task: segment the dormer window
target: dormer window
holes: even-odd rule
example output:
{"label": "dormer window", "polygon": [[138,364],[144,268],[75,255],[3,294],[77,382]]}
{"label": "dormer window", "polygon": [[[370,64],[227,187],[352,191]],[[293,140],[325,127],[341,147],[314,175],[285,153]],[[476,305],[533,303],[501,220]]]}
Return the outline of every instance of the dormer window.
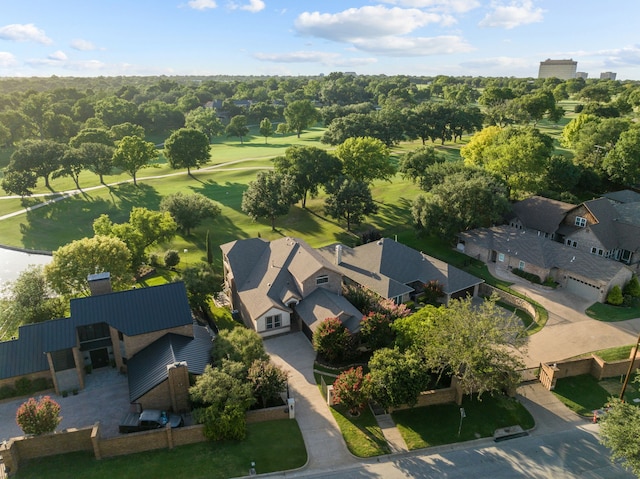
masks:
{"label": "dormer window", "polygon": [[578,216],[575,219],[575,225],[582,228],[586,227],[587,223],[587,222],[586,218]]}
{"label": "dormer window", "polygon": [[316,285],[318,285],[325,284],[329,282],[329,278],[328,275],[322,275],[316,277]]}

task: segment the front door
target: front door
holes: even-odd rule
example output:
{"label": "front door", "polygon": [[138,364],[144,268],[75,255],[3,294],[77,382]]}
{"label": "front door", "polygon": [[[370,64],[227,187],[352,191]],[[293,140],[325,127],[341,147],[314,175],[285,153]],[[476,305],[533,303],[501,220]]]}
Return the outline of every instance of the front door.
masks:
{"label": "front door", "polygon": [[109,354],[107,348],[103,348],[90,351],[91,362],[93,369],[96,369],[108,366],[110,365]]}

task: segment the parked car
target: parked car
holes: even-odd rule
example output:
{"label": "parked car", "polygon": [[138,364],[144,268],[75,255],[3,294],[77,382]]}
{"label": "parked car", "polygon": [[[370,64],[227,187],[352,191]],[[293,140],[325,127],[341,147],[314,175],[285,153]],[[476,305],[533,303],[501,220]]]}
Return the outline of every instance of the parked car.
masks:
{"label": "parked car", "polygon": [[156,429],[165,427],[168,423],[173,428],[184,426],[184,419],[181,415],[171,414],[161,410],[150,409],[139,412],[131,412],[126,414],[120,422],[119,429],[119,433],[129,433]]}

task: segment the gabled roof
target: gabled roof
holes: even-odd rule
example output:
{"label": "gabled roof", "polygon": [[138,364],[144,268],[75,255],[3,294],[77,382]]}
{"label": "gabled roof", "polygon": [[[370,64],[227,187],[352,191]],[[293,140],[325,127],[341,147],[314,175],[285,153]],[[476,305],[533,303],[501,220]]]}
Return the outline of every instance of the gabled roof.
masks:
{"label": "gabled roof", "polygon": [[259,239],[240,240],[221,245],[222,250],[228,261],[234,276],[237,292],[243,304],[252,318],[257,318],[273,308],[290,311],[286,303],[292,300],[301,300],[303,296],[296,286],[323,269],[337,271],[333,265],[302,240],[287,237],[269,242]]}
{"label": "gabled roof", "polygon": [[[434,280],[443,286],[444,294],[452,294],[484,282],[476,277],[435,258],[429,256],[391,239],[386,238],[366,244],[353,248],[342,246],[342,260],[338,266],[343,275],[386,298],[392,298],[415,290],[409,285],[414,282],[427,283]],[[327,259],[335,257],[335,251],[336,245],[330,245],[319,250]]]}
{"label": "gabled roof", "polygon": [[605,283],[609,283],[620,270],[628,268],[621,263],[603,258],[530,233],[503,225],[490,228],[481,228],[461,233],[460,237],[467,243],[474,244],[489,250],[494,250],[509,256],[519,258],[521,261],[547,269],[558,268],[580,276]]}
{"label": "gabled roof", "polygon": [[550,234],[556,232],[559,226],[562,222],[567,212],[575,207],[575,205],[538,196],[533,196],[524,200],[514,203],[512,208],[513,216],[518,218],[525,228],[532,229]]}
{"label": "gabled roof", "polygon": [[199,375],[203,373],[207,364],[209,364],[212,345],[212,336],[207,328],[194,324],[193,328],[194,334],[193,338],[170,333],[165,335],[140,351],[128,361],[128,377],[130,401],[134,402],[168,378],[167,365],[182,362],[186,362],[189,373]]}
{"label": "gabled roof", "polygon": [[72,299],[70,305],[72,320],[78,324],[91,324],[105,322],[128,336],[132,336],[192,324],[192,317],[187,298],[186,289],[183,282],[175,282],[153,287],[133,289],[83,298]]}
{"label": "gabled roof", "polygon": [[353,333],[359,331],[361,321],[363,314],[345,298],[323,288],[318,288],[313,292],[306,299],[296,306],[296,311],[301,318],[309,327],[313,332],[321,322],[328,318],[336,317],[340,319],[346,328]]}

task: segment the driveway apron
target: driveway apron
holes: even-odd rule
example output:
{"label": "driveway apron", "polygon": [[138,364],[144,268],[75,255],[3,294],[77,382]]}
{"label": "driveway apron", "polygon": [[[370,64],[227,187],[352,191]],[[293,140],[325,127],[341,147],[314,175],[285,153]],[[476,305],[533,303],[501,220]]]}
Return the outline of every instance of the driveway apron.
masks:
{"label": "driveway apron", "polygon": [[264,345],[273,362],[289,372],[289,387],[290,393],[295,399],[295,414],[303,436],[308,456],[307,470],[314,470],[333,471],[359,462],[354,456],[349,453],[339,428],[319,390],[313,374],[313,365],[315,357],[315,353],[307,338],[300,332],[266,339]]}

